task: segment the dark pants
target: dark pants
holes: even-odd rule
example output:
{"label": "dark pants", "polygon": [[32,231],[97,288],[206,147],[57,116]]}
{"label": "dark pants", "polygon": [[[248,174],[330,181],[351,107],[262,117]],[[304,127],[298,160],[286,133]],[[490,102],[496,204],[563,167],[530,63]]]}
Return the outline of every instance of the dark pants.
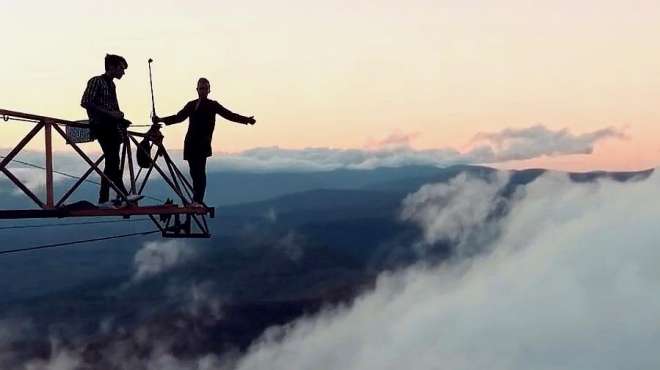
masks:
{"label": "dark pants", "polygon": [[[122,142],[122,139],[118,132],[114,127],[109,130],[105,129],[99,130],[95,130],[95,134],[105,156],[105,161],[104,174],[122,191],[126,194],[128,194],[123,182],[122,174],[120,168],[120,146]],[[107,202],[109,199],[109,182],[104,178],[102,178],[99,196],[99,203]]]}
{"label": "dark pants", "polygon": [[193,202],[203,203],[206,185],[206,165],[207,157],[202,157],[200,158],[191,158],[187,159],[189,165],[190,175],[192,179],[193,191]]}

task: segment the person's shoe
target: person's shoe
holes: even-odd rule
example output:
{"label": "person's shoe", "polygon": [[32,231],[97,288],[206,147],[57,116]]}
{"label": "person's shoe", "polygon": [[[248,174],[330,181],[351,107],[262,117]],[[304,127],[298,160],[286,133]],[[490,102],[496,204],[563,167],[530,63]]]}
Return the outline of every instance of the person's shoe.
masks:
{"label": "person's shoe", "polygon": [[125,208],[129,207],[130,204],[126,201],[122,200],[123,201],[116,201],[115,204],[116,209]]}
{"label": "person's shoe", "polygon": [[197,208],[204,208],[206,207],[202,204],[198,202],[193,202],[189,204],[190,207]]}
{"label": "person's shoe", "polygon": [[100,209],[117,209],[113,201],[108,201],[100,203],[99,203],[97,207]]}
{"label": "person's shoe", "polygon": [[143,196],[145,195],[134,194],[130,194],[126,196],[126,201],[131,202],[135,202],[145,197]]}

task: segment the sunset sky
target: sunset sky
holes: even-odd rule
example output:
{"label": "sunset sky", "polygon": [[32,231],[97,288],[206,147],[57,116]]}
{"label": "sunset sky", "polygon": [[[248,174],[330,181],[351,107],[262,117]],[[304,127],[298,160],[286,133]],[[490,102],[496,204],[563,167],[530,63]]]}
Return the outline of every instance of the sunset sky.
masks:
{"label": "sunset sky", "polygon": [[[211,81],[211,97],[236,113],[256,116],[257,125],[249,127],[218,121],[213,143],[214,151],[234,153],[257,147],[367,149],[394,135],[417,150],[451,148],[461,152],[470,150],[475,135],[542,125],[554,131],[565,128],[577,135],[610,127],[623,132],[627,138],[609,138],[597,141],[593,154],[549,157],[490,165],[512,168],[543,167],[570,170],[635,170],[658,166],[660,149],[660,2],[643,0],[613,1],[602,0],[564,1],[481,0],[281,1],[125,1],[100,2],[76,0],[44,1],[1,0],[2,32],[0,108],[70,119],[87,118],[79,103],[87,79],[103,72],[103,57],[107,52],[124,55],[130,64],[123,79],[116,82],[121,109],[134,124],[147,124],[151,107],[147,59],[152,57],[157,114],[173,114],[195,96],[195,81],[203,75]],[[11,148],[27,130],[25,124],[2,122],[0,147]],[[182,148],[186,124],[165,128],[168,148]],[[29,148],[43,148],[43,141],[34,141]]]}

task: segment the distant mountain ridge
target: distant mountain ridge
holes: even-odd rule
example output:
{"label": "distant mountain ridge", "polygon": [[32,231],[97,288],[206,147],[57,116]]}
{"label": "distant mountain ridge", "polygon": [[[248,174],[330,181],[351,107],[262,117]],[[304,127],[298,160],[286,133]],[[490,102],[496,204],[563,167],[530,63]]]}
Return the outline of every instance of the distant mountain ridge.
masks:
{"label": "distant mountain ridge", "polygon": [[[369,170],[343,169],[315,172],[293,172],[259,173],[221,171],[208,173],[206,203],[216,206],[234,205],[271,199],[283,195],[321,189],[351,189],[358,190],[365,189],[386,191],[411,192],[425,183],[446,181],[460,173],[466,172],[475,175],[483,175],[495,172],[498,169],[483,166],[465,165],[457,165],[444,168],[429,166],[383,167]],[[590,181],[596,178],[607,177],[622,181],[638,176],[645,177],[652,173],[653,169],[640,171],[620,172],[595,171],[569,174],[575,181]],[[15,186],[5,176],[0,176],[0,193],[12,195],[3,199],[0,209],[34,206],[22,193],[15,192]],[[155,173],[145,189],[145,194],[163,199],[173,197],[173,193]],[[96,185],[84,183],[70,200],[88,200],[94,202],[98,195],[98,189]],[[517,183],[527,183],[549,170],[540,169],[512,170],[511,172]],[[63,187],[72,184],[73,180],[66,179],[56,185],[56,194],[60,194]]]}

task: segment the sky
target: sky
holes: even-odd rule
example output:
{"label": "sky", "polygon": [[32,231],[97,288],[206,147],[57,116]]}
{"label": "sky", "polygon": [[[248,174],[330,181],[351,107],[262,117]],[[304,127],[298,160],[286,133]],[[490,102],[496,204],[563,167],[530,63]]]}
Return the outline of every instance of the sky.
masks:
{"label": "sky", "polygon": [[[0,61],[0,108],[75,120],[87,117],[78,103],[88,78],[102,73],[105,53],[121,54],[128,60],[127,74],[117,84],[120,107],[134,124],[148,124],[151,103],[147,59],[152,58],[156,111],[161,116],[175,113],[188,101],[196,98],[195,81],[203,75],[211,81],[211,97],[236,113],[255,116],[258,124],[249,127],[225,122],[217,126],[212,145],[216,153],[239,153],[253,148],[367,150],[395,135],[407,138],[405,144],[412,150],[452,149],[465,154],[475,147],[474,139],[509,129],[520,130],[541,125],[554,133],[564,129],[577,136],[612,127],[623,134],[596,141],[590,154],[543,154],[530,159],[488,163],[503,168],[543,167],[566,170],[639,170],[657,166],[660,153],[660,106],[656,103],[660,95],[660,38],[660,4],[656,1],[537,1],[505,0],[496,2],[476,0],[344,1],[269,1],[249,0],[238,2],[196,1],[117,1],[100,3],[80,0],[42,1],[1,0],[3,17],[2,54]],[[12,148],[29,129],[24,123],[1,122],[0,148]],[[181,149],[186,124],[164,128],[167,148]],[[43,151],[43,140],[35,139],[28,148]],[[56,150],[67,149],[62,142],[55,143]],[[86,150],[98,150],[97,144],[87,144]]]}

